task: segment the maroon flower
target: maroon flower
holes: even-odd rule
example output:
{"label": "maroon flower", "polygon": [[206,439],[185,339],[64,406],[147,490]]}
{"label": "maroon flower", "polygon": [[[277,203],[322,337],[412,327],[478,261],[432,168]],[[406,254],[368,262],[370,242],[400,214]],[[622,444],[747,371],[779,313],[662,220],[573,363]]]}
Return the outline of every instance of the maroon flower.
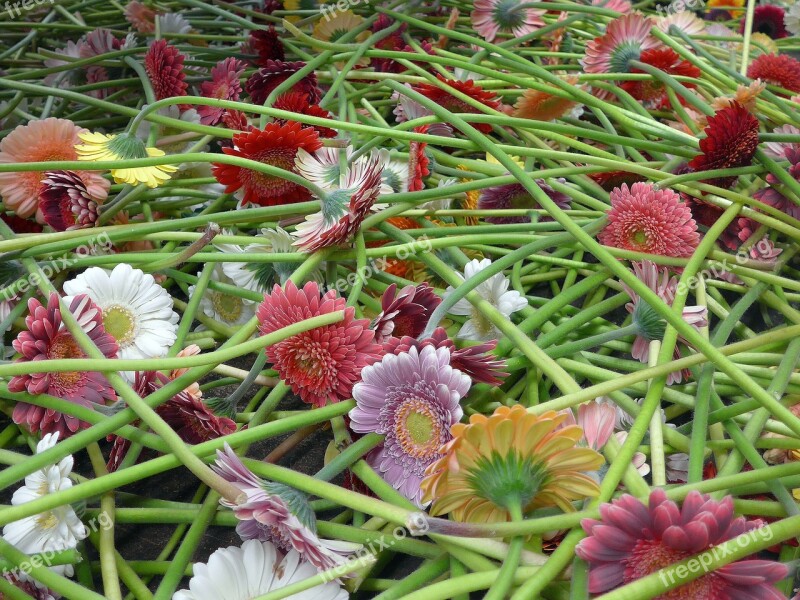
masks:
{"label": "maroon flower", "polygon": [[[541,207],[523,185],[518,183],[489,187],[481,191],[478,203],[478,210],[531,209],[540,209]],[[537,185],[564,211],[570,208],[570,198],[565,194],[556,191],[542,180],[536,180]],[[498,224],[531,223],[530,216],[492,216],[485,219],[487,223]],[[552,221],[551,217],[544,215],[539,221]]]}
{"label": "maroon flower", "polygon": [[[285,62],[277,60],[266,60],[264,66],[252,75],[246,83],[246,89],[254,104],[263,105],[271,92],[290,77],[307,65],[303,62]],[[311,102],[316,103],[321,99],[321,93],[317,85],[317,79],[315,73],[309,73],[293,86],[290,91],[297,91],[307,94]]]}
{"label": "maroon flower", "polygon": [[57,231],[73,230],[93,226],[98,216],[98,204],[89,193],[81,177],[76,172],[59,170],[47,172],[39,194],[39,207],[42,212],[44,220],[48,225]]}
{"label": "maroon flower", "polygon": [[253,51],[257,54],[257,58],[253,62],[260,67],[268,66],[267,61],[285,61],[285,53],[284,46],[280,39],[279,35],[272,25],[267,30],[254,30],[250,32],[249,44]]}
{"label": "maroon flower", "polygon": [[382,311],[376,318],[372,327],[376,333],[376,342],[385,343],[390,337],[401,338],[406,336],[414,338],[418,337],[424,330],[432,313],[442,300],[426,282],[416,286],[412,285],[406,286],[398,294],[396,284],[391,284],[385,291],[382,297]]}
{"label": "maroon flower", "polygon": [[[773,39],[779,39],[787,37],[790,35],[785,25],[785,13],[784,9],[778,6],[770,4],[763,4],[755,7],[752,24],[751,32],[764,34]],[[742,17],[739,29],[739,34],[744,34],[746,23],[746,17]]]}

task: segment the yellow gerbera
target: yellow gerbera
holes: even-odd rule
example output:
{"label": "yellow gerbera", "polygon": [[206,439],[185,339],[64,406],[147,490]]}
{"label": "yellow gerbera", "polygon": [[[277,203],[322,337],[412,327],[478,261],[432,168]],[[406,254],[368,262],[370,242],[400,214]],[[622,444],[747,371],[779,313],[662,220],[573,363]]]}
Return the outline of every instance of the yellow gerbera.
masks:
{"label": "yellow gerbera", "polygon": [[[466,191],[464,199],[460,202],[460,208],[463,210],[476,210],[478,206],[478,202],[480,197],[480,190],[471,190],[467,192]],[[463,218],[466,225],[477,225],[479,222],[478,216],[469,216]],[[465,165],[458,165],[457,169],[466,171],[469,170]],[[467,183],[473,180],[461,178],[461,183]]]}
{"label": "yellow gerbera", "polygon": [[456,424],[450,429],[454,439],[442,448],[443,457],[428,467],[422,484],[423,502],[433,501],[430,512],[434,516],[449,513],[457,521],[481,522],[507,521],[511,519],[510,507],[519,505],[525,513],[540,507],[556,506],[565,511],[573,510],[572,501],[595,496],[599,493],[598,483],[584,472],[597,470],[604,462],[603,457],[592,449],[575,446],[582,435],[582,429],[575,425],[558,428],[567,416],[550,411],[538,416],[529,413],[519,404],[511,408],[503,406],[497,409],[491,417],[477,414],[471,416],[469,424]]}
{"label": "yellow gerbera", "polygon": [[[705,7],[709,10],[717,8],[722,8],[727,9],[730,7],[743,7],[745,3],[745,0],[708,0]],[[734,19],[739,18],[742,14],[743,11],[727,10],[728,14]]]}
{"label": "yellow gerbera", "polygon": [[[315,25],[312,34],[314,38],[322,41],[335,43],[344,35],[363,25],[365,19],[348,10],[339,12],[335,12],[332,18],[327,17],[318,20]],[[369,37],[370,33],[367,31],[361,31],[350,43],[361,43]],[[356,64],[360,66],[365,66],[369,64],[369,59],[362,57]],[[338,62],[337,66],[344,65],[344,62]]]}
{"label": "yellow gerbera", "polygon": [[[145,146],[141,140],[127,133],[109,136],[101,133],[86,132],[79,133],[79,137],[84,143],[75,146],[79,160],[95,162],[102,161],[112,161],[164,156],[164,152],[159,149]],[[155,166],[110,169],[110,171],[116,183],[127,183],[133,185],[143,183],[153,189],[171,178],[170,174],[178,170],[177,165],[157,165]]]}

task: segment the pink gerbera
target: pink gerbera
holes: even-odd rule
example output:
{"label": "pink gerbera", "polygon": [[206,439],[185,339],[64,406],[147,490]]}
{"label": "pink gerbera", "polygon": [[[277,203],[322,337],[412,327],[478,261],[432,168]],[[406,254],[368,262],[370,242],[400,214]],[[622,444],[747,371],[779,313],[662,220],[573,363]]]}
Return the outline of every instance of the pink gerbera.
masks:
{"label": "pink gerbera", "polygon": [[72,171],[52,171],[46,173],[46,177],[42,183],[39,201],[40,208],[45,222],[56,231],[62,231],[78,229],[93,226],[98,216],[98,202],[92,198],[79,175]]}
{"label": "pink gerbera", "polygon": [[625,73],[630,71],[630,62],[638,59],[643,51],[654,48],[660,45],[657,39],[649,33],[653,25],[650,19],[639,13],[629,13],[609,22],[605,34],[596,38],[587,44],[585,57],[582,63],[587,73]]}
{"label": "pink gerbera", "polygon": [[[20,333],[11,345],[22,355],[17,362],[59,359],[88,358],[64,324],[57,294],[51,293],[46,307],[33,297],[28,301],[29,315],[25,321],[28,330]],[[27,392],[34,395],[45,394],[68,400],[91,409],[93,404],[115,399],[115,392],[102,373],[87,371],[69,372],[40,372],[15,376],[7,383],[10,392]],[[62,440],[87,424],[74,417],[50,409],[19,402],[13,412],[14,423],[27,425],[31,432],[60,433]],[[79,295],[69,299],[69,309],[82,329],[106,358],[116,358],[118,350],[116,340],[104,330],[101,310],[85,295]]]}
{"label": "pink gerbera", "polygon": [[[623,288],[631,299],[630,303],[626,304],[626,309],[632,316],[633,323],[637,328],[637,335],[631,350],[632,357],[643,363],[648,364],[650,342],[663,339],[667,323],[660,314],[623,282]],[[649,261],[633,262],[634,272],[639,279],[643,283],[659,296],[670,307],[674,301],[677,288],[677,279],[670,276],[668,271]],[[703,306],[684,306],[682,313],[683,320],[698,329],[707,325],[707,308]],[[667,384],[678,383],[690,373],[686,370],[673,372],[667,378]],[[678,360],[681,356],[680,345],[676,344],[673,355]],[[687,343],[679,337],[679,342]]]}
{"label": "pink gerbera", "polygon": [[[185,80],[184,67],[184,57],[175,47],[168,44],[166,40],[161,39],[156,41],[150,46],[144,60],[145,68],[152,85],[157,100],[174,97],[178,97],[187,95],[188,84]],[[189,107],[181,104],[181,111]]]}
{"label": "pink gerbera", "polygon": [[[749,521],[742,517],[735,517],[732,496],[716,501],[695,491],[688,493],[681,507],[667,498],[663,489],[652,490],[648,505],[627,494],[612,502],[600,505],[600,520],[585,519],[580,523],[588,536],[576,547],[576,554],[590,564],[589,593],[596,594],[606,592],[651,574],[745,533],[762,527],[765,523],[760,520]],[[709,572],[694,580],[658,596],[659,600],[700,599],[723,599],[778,600],[785,597],[773,586],[790,573],[787,566],[774,561],[760,560],[738,560]]]}
{"label": "pink gerbera", "polygon": [[242,491],[246,499],[236,504],[221,499],[220,503],[231,508],[239,522],[235,530],[243,540],[255,539],[271,542],[285,552],[294,549],[321,571],[346,564],[348,555],[361,547],[356,544],[318,538],[316,531],[316,517],[305,495],[286,485],[261,479],[251,472],[226,443],[224,451],[218,450],[216,464],[212,467],[219,475]]}
{"label": "pink gerbera", "polygon": [[319,406],[349,398],[354,384],[359,380],[362,368],[380,359],[382,346],[376,344],[367,319],[355,319],[353,307],[346,307],[346,300],[338,297],[334,289],[321,296],[317,282],[309,282],[299,290],[291,280],[286,283],[285,291],[276,284],[271,294],[266,294],[256,313],[260,324],[260,332],[265,335],[312,317],[344,310],[344,320],[301,333],[268,347],[266,351],[268,358],[280,375],[305,402]]}
{"label": "pink gerbera", "polygon": [[[212,81],[207,81],[200,84],[201,95],[205,97],[230,101],[238,101],[242,90],[240,78],[245,69],[244,63],[236,58],[229,57],[221,61],[211,69]],[[226,109],[214,106],[198,106],[197,111],[201,118],[201,123],[205,125],[215,125],[221,121]]]}
{"label": "pink gerbera", "polygon": [[398,294],[396,284],[392,284],[387,288],[382,297],[382,311],[376,318],[373,325],[376,335],[376,341],[383,343],[392,337],[401,338],[405,336],[418,337],[424,330],[432,313],[442,300],[426,282],[416,286],[412,285],[404,287]]}
{"label": "pink gerbera", "polygon": [[[18,126],[0,142],[0,163],[30,163],[52,161],[75,161],[79,158],[74,146],[81,143],[78,134],[85,131],[67,119],[51,118],[33,121],[24,126]],[[32,216],[39,207],[39,198],[45,173],[40,171],[0,173],[0,195],[6,208],[13,210],[19,216],[25,218]],[[107,196],[111,184],[98,173],[86,171],[75,172],[83,183],[90,197],[101,203]]]}
{"label": "pink gerbera", "polygon": [[324,197],[320,198],[321,206],[320,212],[307,216],[305,221],[296,227],[294,245],[308,252],[312,252],[324,248],[348,243],[356,233],[380,194],[383,170],[388,160],[388,155],[385,151],[373,152],[371,156],[356,160],[340,179],[339,188],[326,193]]}
{"label": "pink gerbera", "polygon": [[493,42],[500,32],[511,34],[515,37],[521,37],[537,30],[545,25],[542,17],[547,11],[536,8],[531,8],[525,0],[476,0],[471,14],[472,24],[475,31],[489,42]]}
{"label": "pink gerbera", "polygon": [[633,184],[630,188],[625,184],[611,192],[611,208],[608,212],[608,222],[597,238],[605,245],[632,251],[675,257],[691,256],[699,242],[699,235],[690,208],[681,201],[680,195],[669,189],[656,189],[652,184],[640,182]]}

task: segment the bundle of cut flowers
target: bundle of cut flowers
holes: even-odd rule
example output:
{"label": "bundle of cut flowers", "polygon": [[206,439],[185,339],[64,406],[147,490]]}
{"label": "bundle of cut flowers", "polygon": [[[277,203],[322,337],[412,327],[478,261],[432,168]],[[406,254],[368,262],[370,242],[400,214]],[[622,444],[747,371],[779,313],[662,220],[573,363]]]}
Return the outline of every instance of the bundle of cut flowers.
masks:
{"label": "bundle of cut flowers", "polygon": [[246,600],[439,599],[770,600],[797,598],[800,525],[800,4],[792,0],[329,0],[28,0],[0,6],[0,600]]}

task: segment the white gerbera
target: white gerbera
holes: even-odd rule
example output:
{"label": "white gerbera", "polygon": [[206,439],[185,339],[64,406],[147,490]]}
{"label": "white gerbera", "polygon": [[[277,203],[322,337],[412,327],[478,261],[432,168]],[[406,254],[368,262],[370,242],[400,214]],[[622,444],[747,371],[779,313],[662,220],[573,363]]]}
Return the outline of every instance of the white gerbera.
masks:
{"label": "white gerbera", "polygon": [[[189,582],[189,589],[177,591],[171,600],[249,600],[317,575],[319,570],[308,562],[302,561],[297,551],[292,550],[283,558],[272,543],[252,539],[244,542],[241,547],[232,546],[216,550],[209,558],[207,564],[198,563],[193,566],[194,575]],[[346,600],[348,595],[335,580],[290,596],[291,600]]]}
{"label": "white gerbera", "polygon": [[314,184],[325,189],[338,187],[342,178],[342,173],[340,159],[340,152],[344,152],[344,163],[349,167],[355,151],[353,147],[349,146],[344,149],[323,146],[313,154],[308,152],[303,149],[299,149],[295,158],[295,165],[299,174]]}
{"label": "white gerbera", "polygon": [[160,34],[163,36],[167,34],[188,34],[191,30],[191,25],[185,17],[178,13],[168,13],[164,14],[156,15],[156,20],[158,23]]}
{"label": "white gerbera", "polygon": [[[526,307],[528,302],[520,293],[514,290],[509,291],[510,280],[501,273],[497,273],[475,288],[476,293],[493,306],[506,317]],[[464,324],[458,334],[458,338],[480,341],[486,341],[499,338],[500,331],[466,299],[461,299],[449,310],[451,314],[468,316],[470,317]],[[479,260],[474,259],[464,268],[464,278],[469,279],[479,272],[489,267],[493,262],[488,259]],[[445,293],[445,298],[455,291],[449,286]]]}
{"label": "white gerbera", "polygon": [[[9,523],[3,529],[3,539],[28,555],[47,551],[61,551],[75,548],[79,540],[85,538],[87,534],[86,529],[71,506],[64,505],[39,514]],[[27,476],[25,480],[25,485],[15,491],[11,499],[12,505],[20,505],[50,494],[71,488],[72,482],[69,477],[73,467],[73,459],[71,455],[61,460],[58,464],[48,466]],[[45,435],[37,445],[36,454],[41,453],[55,446],[58,440],[58,433]],[[50,568],[55,572],[69,576],[73,574],[72,565],[58,565]]]}
{"label": "white gerbera", "polygon": [[[254,314],[254,305],[253,301],[212,289],[208,287],[204,292],[199,306],[205,315],[228,326],[237,326],[246,323]],[[224,274],[222,263],[217,263],[212,271],[211,280],[220,283],[236,286],[236,282]],[[194,294],[196,286],[190,286],[188,291],[191,298]]]}
{"label": "white gerbera", "polygon": [[102,309],[104,326],[107,332],[114,337],[119,346],[118,357],[124,359],[160,358],[164,356],[175,341],[179,317],[173,310],[173,300],[167,291],[157,284],[153,276],[122,262],[111,271],[94,266],[75,278],[64,283],[64,290],[70,297],[85,293]]}
{"label": "white gerbera", "polygon": [[792,35],[796,36],[800,35],[800,3],[795,2],[784,15],[784,22],[787,29]]}

